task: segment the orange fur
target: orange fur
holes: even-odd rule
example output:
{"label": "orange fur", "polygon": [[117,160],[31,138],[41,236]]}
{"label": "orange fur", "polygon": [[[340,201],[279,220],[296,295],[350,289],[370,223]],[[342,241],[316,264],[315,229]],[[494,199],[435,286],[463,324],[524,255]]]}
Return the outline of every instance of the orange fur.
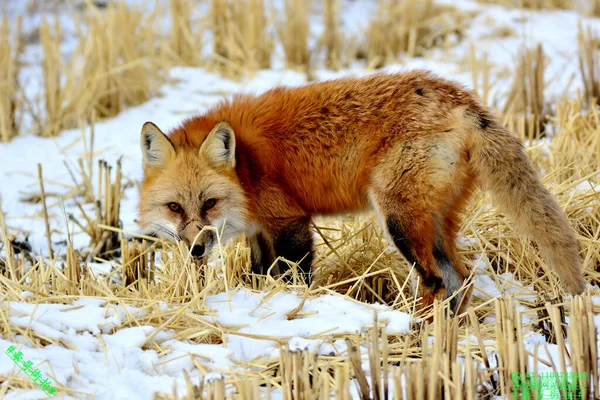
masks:
{"label": "orange fur", "polygon": [[[399,74],[377,74],[362,78],[345,78],[294,88],[276,88],[260,95],[237,95],[201,115],[185,121],[168,135],[176,156],[164,155],[166,161],[160,166],[146,164],[140,207],[143,225],[151,224],[151,218],[166,218],[174,229],[185,222],[157,209],[166,197],[151,204],[153,193],[177,198],[176,191],[197,190],[185,199],[201,196],[212,187],[218,187],[215,196],[225,198],[214,210],[214,220],[235,211],[233,219],[239,220],[237,231],[247,233],[253,240],[255,271],[263,273],[275,256],[291,256],[296,261],[309,254],[303,270],[309,274],[312,245],[309,233],[310,217],[316,214],[330,214],[374,208],[381,219],[383,227],[409,261],[414,262],[421,277],[421,294],[425,305],[456,291],[469,272],[458,256],[455,242],[460,223],[459,216],[476,182],[491,190],[508,213],[522,218],[527,232],[542,240],[543,250],[570,292],[582,292],[581,264],[575,239],[563,213],[541,184],[516,138],[504,130],[469,90],[423,71]],[[215,166],[200,149],[220,121],[227,121],[221,144],[225,153],[228,145],[227,128],[235,142],[235,159],[232,164]],[[199,215],[195,220],[198,230],[212,221]],[[548,224],[559,224],[552,233],[544,232]],[[239,196],[237,203],[227,203],[231,196]],[[197,201],[190,212],[199,214]],[[152,150],[158,152],[166,142],[162,142]],[[523,217],[534,213],[540,220]],[[461,303],[458,295],[453,307]],[[192,242],[184,233],[182,239]],[[468,294],[462,303],[468,303]]]}

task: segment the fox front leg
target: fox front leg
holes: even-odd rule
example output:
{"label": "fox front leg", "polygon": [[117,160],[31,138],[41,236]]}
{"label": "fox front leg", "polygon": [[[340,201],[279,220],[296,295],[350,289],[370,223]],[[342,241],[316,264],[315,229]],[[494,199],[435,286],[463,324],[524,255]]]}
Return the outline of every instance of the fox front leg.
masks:
{"label": "fox front leg", "polygon": [[[251,240],[252,258],[252,273],[265,275],[277,259],[277,265],[271,270],[275,274],[283,274],[289,271],[293,263],[298,265],[299,272],[303,277],[306,283],[310,285],[312,276],[311,267],[313,256],[313,245],[312,234],[310,230],[310,217],[298,217],[281,220],[272,226],[266,227],[264,231],[253,236]],[[291,281],[291,275],[286,280]]]}
{"label": "fox front leg", "polygon": [[[273,245],[275,252],[275,256],[296,263],[307,284],[310,285],[312,276],[311,268],[313,256],[313,243],[312,234],[310,230],[310,217],[302,217],[288,222],[273,234]],[[284,261],[279,261],[279,272],[282,274],[286,272],[291,268],[290,264]]]}
{"label": "fox front leg", "polygon": [[[266,275],[273,264],[275,260],[273,245],[270,235],[266,232],[259,232],[250,237],[251,257],[252,264],[251,268],[251,272],[256,275]],[[278,272],[276,269],[271,271],[276,275]]]}

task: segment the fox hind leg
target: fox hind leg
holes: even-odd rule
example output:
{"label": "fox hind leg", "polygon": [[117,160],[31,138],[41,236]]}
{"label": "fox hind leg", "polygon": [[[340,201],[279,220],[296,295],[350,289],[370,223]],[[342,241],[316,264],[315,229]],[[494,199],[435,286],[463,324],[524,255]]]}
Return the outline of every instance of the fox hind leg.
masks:
{"label": "fox hind leg", "polygon": [[[455,270],[463,283],[471,275],[471,271],[463,261],[460,256],[456,245],[459,228],[459,214],[462,210],[464,202],[468,197],[470,193],[470,189],[472,185],[469,182],[465,187],[464,196],[460,199],[456,199],[443,219],[443,235],[444,241],[438,245],[443,247]],[[473,286],[472,284],[464,289],[460,296],[457,296],[457,312],[461,313],[467,308],[470,302]]]}
{"label": "fox hind leg", "polygon": [[[406,207],[395,207],[397,210],[381,210],[381,215],[384,222],[384,228],[393,242],[407,261],[413,265],[420,278],[420,283],[418,289],[418,294],[421,299],[421,305],[424,310],[431,306],[435,298],[443,301],[446,297],[446,289],[444,273],[448,267],[447,262],[438,263],[434,255],[442,255],[434,252],[434,234],[435,230],[433,218],[427,213],[416,215],[413,210],[408,218],[405,213],[400,211]],[[450,264],[449,269],[454,271]]]}
{"label": "fox hind leg", "polygon": [[460,144],[453,132],[446,132],[435,139],[429,138],[402,143],[390,149],[374,170],[369,193],[371,203],[380,217],[383,228],[409,263],[413,265],[420,277],[418,292],[423,309],[429,307],[435,299],[444,300],[449,297],[452,310],[456,312],[461,304],[461,293],[451,296],[459,291],[468,273],[458,257],[455,245],[456,230],[447,228],[447,223],[455,221],[454,214],[447,214],[454,209],[450,206],[462,199],[461,191],[464,175],[463,167],[464,161],[460,151]]}
{"label": "fox hind leg", "polygon": [[[380,213],[384,222],[384,229],[406,260],[413,266],[420,277],[418,294],[421,298],[421,304],[424,309],[433,304],[434,299],[444,300],[450,297],[450,308],[456,313],[461,305],[462,293],[459,292],[466,277],[462,272],[457,271],[457,266],[453,260],[455,253],[447,251],[446,241],[437,221],[438,217],[425,210],[408,210],[405,204],[399,204],[392,210],[381,210]],[[461,262],[460,267],[464,267]]]}
{"label": "fox hind leg", "polygon": [[463,285],[464,280],[469,276],[465,276],[463,272],[464,265],[458,256],[455,245],[449,241],[438,229],[433,248],[433,255],[442,274],[446,292],[446,298],[450,298],[450,307],[456,314],[463,305],[463,293],[460,291]]}

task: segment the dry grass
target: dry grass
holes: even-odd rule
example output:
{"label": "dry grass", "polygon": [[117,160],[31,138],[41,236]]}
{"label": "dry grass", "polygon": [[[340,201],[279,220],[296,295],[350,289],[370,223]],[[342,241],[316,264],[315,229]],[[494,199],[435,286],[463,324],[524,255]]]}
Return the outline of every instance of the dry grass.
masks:
{"label": "dry grass", "polygon": [[[39,125],[36,129],[41,136],[53,136],[65,129],[77,127],[81,120],[89,120],[93,113],[101,118],[114,116],[126,107],[142,103],[157,93],[159,85],[164,82],[162,66],[159,61],[155,40],[154,21],[134,7],[128,7],[123,3],[110,3],[106,10],[101,11],[92,7],[87,10],[83,20],[78,43],[69,62],[65,63],[60,51],[61,31],[56,19],[52,29],[48,23],[43,22],[39,32],[43,50],[44,94],[45,114],[37,118]],[[81,33],[85,28],[86,34]]]}
{"label": "dry grass", "polygon": [[201,51],[203,39],[203,32],[205,23],[193,24],[191,19],[191,15],[194,8],[194,3],[184,0],[170,0],[171,29],[169,49],[175,58],[177,63],[189,66],[200,65],[202,62],[202,56]]}
{"label": "dry grass", "polygon": [[584,28],[580,23],[578,35],[578,57],[580,73],[584,89],[584,94],[587,101],[597,102],[600,97],[600,79],[598,69],[600,66],[600,61],[598,53],[598,46],[600,43],[597,32],[593,31],[591,27]]}
{"label": "dry grass", "polygon": [[489,4],[498,4],[507,7],[516,7],[537,10],[571,10],[575,10],[581,14],[591,16],[600,14],[600,0],[516,0],[478,0],[479,2]]}
{"label": "dry grass", "polygon": [[322,39],[326,52],[325,66],[330,69],[337,70],[342,67],[341,56],[342,58],[342,41],[340,15],[340,6],[341,0],[325,0],[323,5],[324,7],[323,13],[324,19],[324,31]]}
{"label": "dry grass", "polygon": [[[325,67],[334,71],[339,69],[348,67],[353,61],[365,58],[365,50],[361,48],[361,43],[364,39],[366,32],[356,32],[343,24],[342,15],[351,3],[340,0],[326,0],[321,3],[316,3],[322,7],[317,11],[323,14],[318,17],[322,18],[324,29],[316,44],[317,49],[313,49],[313,53],[323,53],[323,62]],[[316,58],[313,54],[312,58]]]}
{"label": "dry grass", "polygon": [[490,91],[492,83],[490,79],[491,73],[491,65],[488,61],[488,57],[487,53],[484,53],[481,59],[477,59],[475,46],[471,44],[470,48],[469,61],[469,65],[472,77],[472,85],[473,89],[480,97],[485,104],[489,104],[490,98]]}
{"label": "dry grass", "polygon": [[542,45],[538,44],[534,49],[525,48],[520,54],[516,70],[514,74],[514,79],[508,94],[504,112],[506,114],[512,113],[519,119],[519,123],[525,128],[525,136],[531,144],[533,140],[542,137],[547,119],[547,105],[544,98],[544,90],[545,86],[544,77],[545,66],[547,62],[545,58]]}
{"label": "dry grass", "polygon": [[479,2],[489,4],[498,4],[509,7],[519,7],[531,9],[571,9],[573,6],[573,0],[478,0]]}
{"label": "dry grass", "polygon": [[239,1],[223,0],[211,0],[211,22],[210,27],[214,35],[213,44],[213,62],[219,71],[228,76],[236,78],[241,76],[248,71],[255,71],[262,68],[269,68],[271,64],[271,54],[273,47],[273,41],[267,30],[268,26],[265,2],[261,0],[243,0]]}
{"label": "dry grass", "polygon": [[20,65],[19,58],[23,48],[20,40],[21,30],[21,17],[14,21],[14,26],[9,22],[7,17],[4,17],[0,23],[0,141],[7,142],[19,133],[19,127],[20,123],[18,114],[20,90],[18,79]]}
{"label": "dry grass", "polygon": [[308,44],[309,34],[309,20],[312,0],[283,0],[284,12],[281,18],[276,22],[278,35],[284,50],[286,65],[289,68],[310,70],[310,64],[311,58]]}
{"label": "dry grass", "polygon": [[[489,398],[494,395],[510,398],[513,372],[528,373],[529,360],[549,363],[541,347],[531,354],[523,346],[525,322],[512,297],[508,296],[472,308],[462,318],[448,318],[446,309],[437,305],[433,310],[435,324],[417,325],[406,334],[387,334],[383,322],[376,320],[358,335],[335,335],[324,340],[345,339],[348,346],[335,355],[319,356],[308,351],[290,351],[280,337],[260,337],[281,342],[280,358],[257,360],[222,379],[202,381],[200,387],[189,383],[188,395],[183,397],[168,393],[155,395],[155,399],[232,398],[262,399],[275,389],[280,389],[284,399],[347,399],[355,387],[363,399],[384,399],[387,391],[393,399],[441,398],[442,392],[448,398]],[[235,329],[198,319],[197,315],[210,315],[203,302],[207,295],[226,290],[224,279],[216,278],[211,268],[197,273],[197,266],[185,261],[185,256],[175,249],[169,266],[177,269],[171,274],[166,267],[157,269],[157,280],[137,279],[124,288],[107,280],[93,280],[83,264],[80,277],[73,274],[81,266],[74,253],[68,260],[64,275],[58,268],[38,263],[18,280],[2,278],[2,283],[8,285],[10,297],[22,290],[24,280],[33,281],[26,288],[38,294],[31,301],[56,301],[68,304],[82,295],[99,297],[114,305],[130,304],[145,309],[143,314],[130,315],[121,328],[140,325],[154,326],[157,331],[167,329],[175,332],[176,338],[201,343],[221,344],[224,336],[237,334]],[[535,306],[546,310],[546,318],[552,320],[561,364],[551,366],[557,372],[565,370],[566,365],[572,365],[574,371],[590,371],[589,379],[584,386],[591,389],[590,382],[598,382],[596,335],[593,316],[597,311],[588,295],[577,299],[555,303],[546,302]],[[2,327],[2,335],[10,338],[17,334],[25,335],[34,346],[44,346],[49,343],[69,348],[70,343],[50,339],[34,330],[24,330],[11,322],[4,307],[0,307],[0,318],[9,322]],[[130,266],[135,262],[137,270],[151,258],[152,248],[140,247],[140,256],[129,259]],[[166,354],[170,350],[151,334],[142,346]],[[564,332],[559,318],[563,309],[571,316],[571,322]],[[11,386],[18,388],[28,383],[10,375],[7,380]],[[267,293],[280,291],[279,282],[261,287]],[[235,274],[227,269],[224,275],[230,286],[236,284]],[[493,314],[499,317],[492,323],[482,323],[483,315]],[[496,352],[497,367],[493,367],[488,354],[491,350]],[[159,304],[167,300],[176,305],[166,310]],[[327,291],[326,287],[307,293],[311,297]],[[531,318],[536,315],[537,309],[533,307],[527,312]],[[176,275],[182,273],[192,279],[181,280]],[[69,388],[61,388],[62,393],[70,393]]]}
{"label": "dry grass", "polygon": [[73,93],[75,88],[75,78],[71,74],[72,78],[66,83],[62,84],[62,78],[65,72],[61,72],[64,67],[63,63],[61,59],[60,46],[61,36],[58,21],[53,25],[53,33],[49,25],[45,20],[40,27],[40,38],[44,55],[42,67],[44,78],[44,91],[45,121],[40,127],[42,136],[53,136],[61,132],[63,129],[72,127],[76,124],[78,116],[75,112],[70,110],[73,106],[69,107],[65,107],[65,97],[69,93]]}
{"label": "dry grass", "polygon": [[85,93],[91,93],[95,95],[89,103],[92,110],[101,118],[116,115],[125,107],[138,104],[157,94],[157,87],[162,81],[162,69],[157,58],[154,20],[135,7],[128,7],[123,3],[110,3],[103,13],[93,10],[86,15],[86,24],[89,29],[86,40],[80,42],[81,53],[85,56],[86,64],[83,70],[83,76],[88,78],[90,87],[84,89]]}
{"label": "dry grass", "polygon": [[395,0],[385,0],[380,3],[379,8],[366,33],[366,55],[368,65],[375,68],[380,67],[387,63],[397,61],[401,54],[405,54],[411,57],[422,55],[425,49],[435,46],[444,46],[447,37],[451,35],[460,35],[463,24],[469,15],[452,7],[439,5],[433,0],[420,1],[416,0],[399,1]]}

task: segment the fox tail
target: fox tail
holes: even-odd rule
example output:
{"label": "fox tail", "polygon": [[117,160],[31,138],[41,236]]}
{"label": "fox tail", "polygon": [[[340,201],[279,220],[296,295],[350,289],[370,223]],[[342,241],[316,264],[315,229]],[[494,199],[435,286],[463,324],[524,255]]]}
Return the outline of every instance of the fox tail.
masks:
{"label": "fox tail", "polygon": [[585,284],[579,244],[565,214],[553,197],[541,182],[519,139],[506,129],[482,108],[477,107],[476,112],[472,112],[474,129],[469,137],[470,164],[482,187],[491,193],[496,206],[511,217],[518,229],[533,239],[537,244],[544,259],[558,275],[565,290],[572,294],[581,294],[584,290]]}

